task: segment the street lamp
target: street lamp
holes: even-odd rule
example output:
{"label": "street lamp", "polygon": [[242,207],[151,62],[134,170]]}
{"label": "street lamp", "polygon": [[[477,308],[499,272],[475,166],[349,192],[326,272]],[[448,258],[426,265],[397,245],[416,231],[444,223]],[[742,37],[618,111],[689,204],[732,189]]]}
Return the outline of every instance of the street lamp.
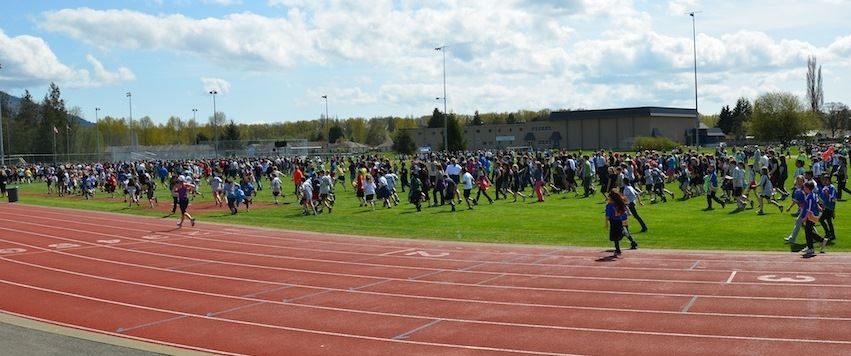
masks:
{"label": "street lamp", "polygon": [[215,90],[211,90],[209,93],[212,95],[213,105],[213,114],[214,136],[215,134],[214,141],[215,147],[214,149],[216,157],[218,158],[218,139],[219,141],[218,132],[217,116],[216,105],[216,95],[219,93]]}
{"label": "street lamp", "polygon": [[445,50],[447,46],[443,45],[434,49],[441,52],[442,52],[443,60],[443,85],[444,117],[444,150],[449,151],[448,142],[448,125],[447,123],[448,119],[447,114],[447,110],[446,79],[446,61]]}
{"label": "street lamp", "polygon": [[101,108],[95,108],[96,126],[96,136],[97,150],[97,154],[98,160],[102,160],[101,151],[101,141],[99,127],[99,111],[101,111]]}
{"label": "street lamp", "polygon": [[198,110],[197,108],[194,108],[192,109],[193,113],[193,121],[197,120],[196,119],[196,114]]}
{"label": "street lamp", "polygon": [[691,11],[689,14],[692,19],[693,25],[693,42],[694,64],[695,102],[696,127],[695,134],[695,146],[700,147],[699,132],[700,124],[698,106],[698,86],[697,65],[696,42],[696,33],[695,14],[700,12]]}
{"label": "street lamp", "polygon": [[323,100],[324,98],[325,104],[325,118],[324,122],[326,122],[322,125],[324,126],[324,124],[327,124],[328,118],[328,96],[326,95],[322,95]]}
{"label": "street lamp", "polygon": [[133,124],[132,107],[132,93],[127,91],[126,96],[128,98],[129,104],[129,121],[131,137],[131,145],[135,152],[137,142],[136,137],[135,129]]}

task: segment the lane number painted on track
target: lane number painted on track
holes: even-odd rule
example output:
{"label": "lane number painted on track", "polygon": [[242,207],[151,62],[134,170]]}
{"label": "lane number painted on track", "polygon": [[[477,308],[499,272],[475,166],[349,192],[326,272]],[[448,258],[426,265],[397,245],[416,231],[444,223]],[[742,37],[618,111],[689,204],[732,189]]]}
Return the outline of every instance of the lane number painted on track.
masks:
{"label": "lane number painted on track", "polygon": [[56,244],[52,244],[47,246],[53,248],[58,249],[63,249],[70,248],[79,247],[82,245],[71,243],[60,243]]}
{"label": "lane number painted on track", "polygon": [[153,235],[146,235],[141,237],[142,239],[153,240],[157,240],[169,238],[167,236],[155,234]]}
{"label": "lane number painted on track", "polygon": [[812,282],[816,280],[814,277],[801,275],[797,275],[793,277],[781,277],[774,275],[764,275],[757,277],[758,280],[768,282],[782,282],[803,283],[807,283]]}
{"label": "lane number painted on track", "polygon": [[0,249],[0,254],[9,254],[22,253],[27,251],[26,249],[20,248],[7,248],[3,249]]}
{"label": "lane number painted on track", "polygon": [[407,256],[413,256],[418,255],[424,257],[445,257],[449,255],[449,253],[445,253],[445,252],[433,254],[429,253],[425,251],[414,251],[404,254]]}
{"label": "lane number painted on track", "polygon": [[98,243],[109,244],[116,244],[122,241],[119,239],[113,239],[111,240],[97,240]]}
{"label": "lane number painted on track", "polygon": [[188,231],[182,232],[186,235],[191,236],[205,236],[210,235],[210,232],[204,231],[195,230],[193,231]]}

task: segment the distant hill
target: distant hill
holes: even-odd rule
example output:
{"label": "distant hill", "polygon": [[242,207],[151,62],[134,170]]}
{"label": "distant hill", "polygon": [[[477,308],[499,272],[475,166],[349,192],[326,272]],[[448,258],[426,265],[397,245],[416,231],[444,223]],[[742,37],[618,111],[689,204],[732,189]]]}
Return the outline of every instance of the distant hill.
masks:
{"label": "distant hill", "polygon": [[[4,111],[9,110],[13,112],[17,112],[20,107],[22,99],[13,95],[0,91],[0,101],[4,97],[8,97],[8,104],[9,108],[6,108],[7,103],[6,99],[2,101]],[[71,120],[75,120],[79,126],[84,127],[89,127],[94,126],[94,123],[88,121],[80,117],[75,115],[71,115]],[[35,104],[39,104],[38,102]]]}

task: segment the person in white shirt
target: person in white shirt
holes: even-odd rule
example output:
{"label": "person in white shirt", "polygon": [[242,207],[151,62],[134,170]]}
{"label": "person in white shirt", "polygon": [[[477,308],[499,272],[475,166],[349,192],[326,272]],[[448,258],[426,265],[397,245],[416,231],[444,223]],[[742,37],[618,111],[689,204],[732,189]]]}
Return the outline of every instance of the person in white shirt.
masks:
{"label": "person in white shirt", "polygon": [[312,182],[310,178],[309,178],[304,180],[304,181],[299,187],[302,195],[301,202],[304,208],[303,213],[304,215],[308,215],[312,213],[313,215],[317,215],[316,209],[313,203],[313,191]]}
{"label": "person in white shirt", "polygon": [[733,191],[732,195],[738,206],[737,210],[741,211],[745,209],[745,204],[748,200],[743,195],[744,189],[746,182],[745,178],[744,163],[740,161],[733,165],[731,172],[732,180]]}
{"label": "person in white shirt", "polygon": [[222,191],[222,187],[223,181],[218,175],[214,174],[210,180],[210,184],[214,201],[216,206],[221,207],[223,206]]}
{"label": "person in white shirt", "polygon": [[366,203],[370,206],[373,211],[375,210],[375,205],[374,201],[376,190],[376,184],[372,175],[367,173],[364,183],[364,191]]}
{"label": "person in white shirt", "polygon": [[[274,173],[271,183],[271,188],[274,199],[274,204],[278,205],[279,204],[278,197],[281,196],[282,190],[282,182],[278,175]],[[277,171],[274,172],[277,173]]]}
{"label": "person in white shirt", "polygon": [[623,188],[624,194],[627,200],[630,213],[634,216],[636,220],[641,226],[641,233],[648,231],[647,227],[645,223],[638,213],[635,206],[636,201],[643,206],[643,204],[640,199],[640,193],[633,186],[629,184],[631,180],[624,178],[624,184]]}
{"label": "person in white shirt", "polygon": [[331,189],[333,185],[333,181],[330,175],[330,172],[326,170],[319,170],[317,174],[318,174],[319,184],[319,213],[322,213],[323,207],[327,207],[329,215],[332,210],[332,201],[330,197]]}
{"label": "person in white shirt", "polygon": [[461,168],[462,175],[461,179],[463,186],[464,191],[463,194],[465,200],[468,206],[468,210],[473,210],[470,195],[472,189],[474,184],[474,179],[472,175],[468,172],[466,168]]}

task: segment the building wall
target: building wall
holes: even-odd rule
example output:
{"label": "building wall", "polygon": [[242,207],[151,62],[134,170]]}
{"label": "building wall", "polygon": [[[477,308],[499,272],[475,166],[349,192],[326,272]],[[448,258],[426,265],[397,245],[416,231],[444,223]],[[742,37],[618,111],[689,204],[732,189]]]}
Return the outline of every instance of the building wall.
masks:
{"label": "building wall", "polygon": [[[580,149],[631,149],[636,137],[643,136],[651,136],[654,132],[678,142],[685,144],[685,131],[693,126],[694,121],[692,117],[638,116],[634,117],[588,118],[569,120],[546,120],[514,124],[499,124],[463,127],[462,131],[467,142],[467,148],[471,150],[488,149],[504,149],[512,147],[531,146],[536,149],[562,148],[571,150]],[[418,147],[429,146],[434,150],[439,150],[443,145],[443,128],[419,128],[415,129],[407,129]],[[554,132],[558,132],[562,139],[557,142],[551,139]],[[535,139],[531,142],[526,140],[528,133],[533,133]]]}

